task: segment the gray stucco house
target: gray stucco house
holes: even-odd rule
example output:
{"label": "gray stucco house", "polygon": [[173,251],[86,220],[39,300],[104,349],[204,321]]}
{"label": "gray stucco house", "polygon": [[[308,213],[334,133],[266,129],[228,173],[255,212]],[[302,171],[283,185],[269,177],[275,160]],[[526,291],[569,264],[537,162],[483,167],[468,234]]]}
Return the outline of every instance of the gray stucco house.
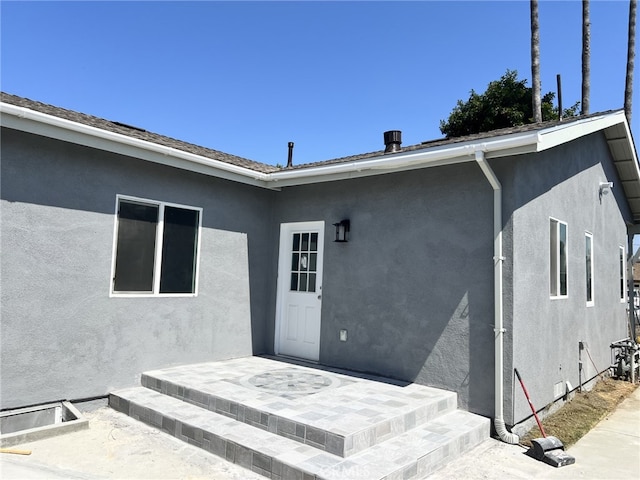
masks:
{"label": "gray stucco house", "polygon": [[[1,410],[63,399],[73,400],[104,396],[114,389],[136,384],[143,370],[258,354],[290,356],[332,366],[377,374],[457,391],[462,408],[495,419],[497,432],[526,420],[531,411],[512,374],[518,368],[538,406],[548,404],[599,373],[588,361],[579,370],[579,343],[587,346],[597,370],[605,370],[611,361],[609,343],[628,336],[626,313],[629,241],[640,218],[640,172],[635,147],[623,112],[617,111],[403,147],[392,134],[384,151],[281,169],[158,135],[140,129],[2,93],[1,232]],[[336,242],[336,224],[348,219],[348,242]]]}

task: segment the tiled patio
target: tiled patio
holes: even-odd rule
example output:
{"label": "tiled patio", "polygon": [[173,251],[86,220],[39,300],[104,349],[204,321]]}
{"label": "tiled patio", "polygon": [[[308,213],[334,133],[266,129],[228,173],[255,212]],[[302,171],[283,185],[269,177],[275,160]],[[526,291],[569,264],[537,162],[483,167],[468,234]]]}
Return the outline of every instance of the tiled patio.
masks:
{"label": "tiled patio", "polygon": [[247,357],[232,360],[191,365],[146,372],[142,376],[142,386],[114,392],[110,396],[110,406],[235,463],[274,479],[365,479],[422,478],[489,437],[489,419],[457,410],[457,398],[455,393],[413,384],[403,385],[259,357]]}

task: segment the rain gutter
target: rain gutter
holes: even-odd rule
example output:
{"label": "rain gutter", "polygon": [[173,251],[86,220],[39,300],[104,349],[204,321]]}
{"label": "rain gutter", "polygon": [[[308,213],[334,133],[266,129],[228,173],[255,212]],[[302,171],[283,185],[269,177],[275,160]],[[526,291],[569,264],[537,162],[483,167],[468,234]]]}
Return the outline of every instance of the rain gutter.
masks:
{"label": "rain gutter", "polygon": [[0,102],[0,111],[2,115],[2,126],[16,129],[114,152],[176,167],[211,174],[215,170],[215,176],[257,186],[268,188],[269,174],[206,157],[163,145],[121,134],[14,105]]}
{"label": "rain gutter", "polygon": [[280,170],[268,173],[191,153],[182,150],[121,134],[0,101],[1,122],[3,126],[71,142],[175,167],[264,188],[278,190],[283,187],[369,176],[390,172],[475,161],[475,151],[482,150],[486,159],[540,151],[603,128],[603,121],[607,125],[621,122],[618,114],[586,119],[569,126],[556,126],[543,130],[508,134],[496,137],[458,143],[407,150],[391,154],[381,154],[353,162],[325,163],[314,166]]}
{"label": "rain gutter", "polygon": [[475,151],[481,148],[494,158],[518,153],[535,152],[539,141],[539,135],[535,133],[517,134],[491,139],[485,139],[481,142],[473,141],[438,147],[427,147],[423,149],[406,151],[394,154],[381,154],[370,159],[313,166],[274,172],[269,174],[269,180],[279,187],[298,185],[381,174],[386,170],[393,171],[399,171],[474,161]]}

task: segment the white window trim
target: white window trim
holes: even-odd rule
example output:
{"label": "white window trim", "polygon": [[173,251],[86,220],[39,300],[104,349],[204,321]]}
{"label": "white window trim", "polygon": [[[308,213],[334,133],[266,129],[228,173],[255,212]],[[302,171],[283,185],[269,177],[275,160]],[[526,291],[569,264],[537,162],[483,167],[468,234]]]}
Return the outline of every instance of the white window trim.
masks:
{"label": "white window trim", "polygon": [[[568,224],[565,222],[553,217],[549,217],[549,225],[551,221],[556,222],[557,228],[557,241],[555,246],[556,250],[557,262],[555,275],[558,287],[558,292],[560,292],[560,240],[560,224],[564,225],[566,229],[566,242],[565,246],[566,262],[566,281],[567,293],[563,295],[559,294],[555,295],[551,294],[551,283],[548,289],[551,300],[560,299],[567,299],[569,296],[569,258],[568,239],[569,237]],[[549,259],[551,253],[549,251]],[[549,265],[550,269],[551,265]]]}
{"label": "white window trim", "polygon": [[627,281],[627,262],[626,249],[624,245],[619,245],[619,266],[618,268],[622,270],[622,274],[620,279],[622,283],[622,295],[620,295],[620,303],[627,303],[627,293],[628,288]]}
{"label": "white window trim", "polygon": [[[586,300],[586,307],[593,307],[595,303],[595,270],[594,266],[595,262],[593,235],[591,232],[585,231],[585,238],[588,238],[592,241],[590,242],[591,248],[591,263],[590,267],[591,283],[591,300]],[[586,254],[585,256],[585,263],[586,261]]]}
{"label": "white window trim", "polygon": [[[109,284],[109,296],[121,298],[178,297],[198,297],[199,275],[199,271],[201,247],[202,215],[203,209],[199,207],[155,200],[119,194],[117,194],[115,203],[114,228],[112,247],[112,262],[110,279]],[[117,248],[118,222],[119,218],[118,213],[118,207],[121,200],[159,206],[159,211],[158,226],[156,230],[156,246],[153,277],[154,281],[152,292],[113,292],[115,273]],[[160,281],[160,270],[162,255],[164,223],[164,211],[165,207],[174,207],[198,211],[198,221],[195,268],[194,277],[194,293],[159,293]]]}

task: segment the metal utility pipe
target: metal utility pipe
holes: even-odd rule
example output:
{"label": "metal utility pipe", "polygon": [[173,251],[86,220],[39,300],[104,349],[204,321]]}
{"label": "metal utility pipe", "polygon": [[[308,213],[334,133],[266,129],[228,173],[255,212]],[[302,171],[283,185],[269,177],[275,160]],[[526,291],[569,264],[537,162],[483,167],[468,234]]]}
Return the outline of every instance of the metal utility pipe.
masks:
{"label": "metal utility pipe", "polygon": [[580,341],[578,346],[579,350],[578,355],[579,355],[578,362],[579,387],[578,391],[582,393],[583,387],[582,377],[583,373],[582,351],[584,348],[584,342]]}
{"label": "metal utility pipe", "polygon": [[558,118],[561,122],[563,119],[563,111],[562,94],[561,75],[557,73],[557,82],[558,104]]}
{"label": "metal utility pipe", "polygon": [[288,142],[288,155],[287,168],[291,168],[293,165],[293,154],[294,142]]}
{"label": "metal utility pipe", "polygon": [[495,412],[494,425],[497,433],[504,442],[516,445],[519,441],[519,436],[506,430],[504,419],[504,375],[503,371],[504,365],[504,336],[503,293],[503,264],[504,260],[502,242],[502,191],[500,182],[487,162],[483,151],[475,151],[475,158],[494,191],[494,213],[493,217],[494,245],[494,332],[495,336],[494,345],[494,390]]}

